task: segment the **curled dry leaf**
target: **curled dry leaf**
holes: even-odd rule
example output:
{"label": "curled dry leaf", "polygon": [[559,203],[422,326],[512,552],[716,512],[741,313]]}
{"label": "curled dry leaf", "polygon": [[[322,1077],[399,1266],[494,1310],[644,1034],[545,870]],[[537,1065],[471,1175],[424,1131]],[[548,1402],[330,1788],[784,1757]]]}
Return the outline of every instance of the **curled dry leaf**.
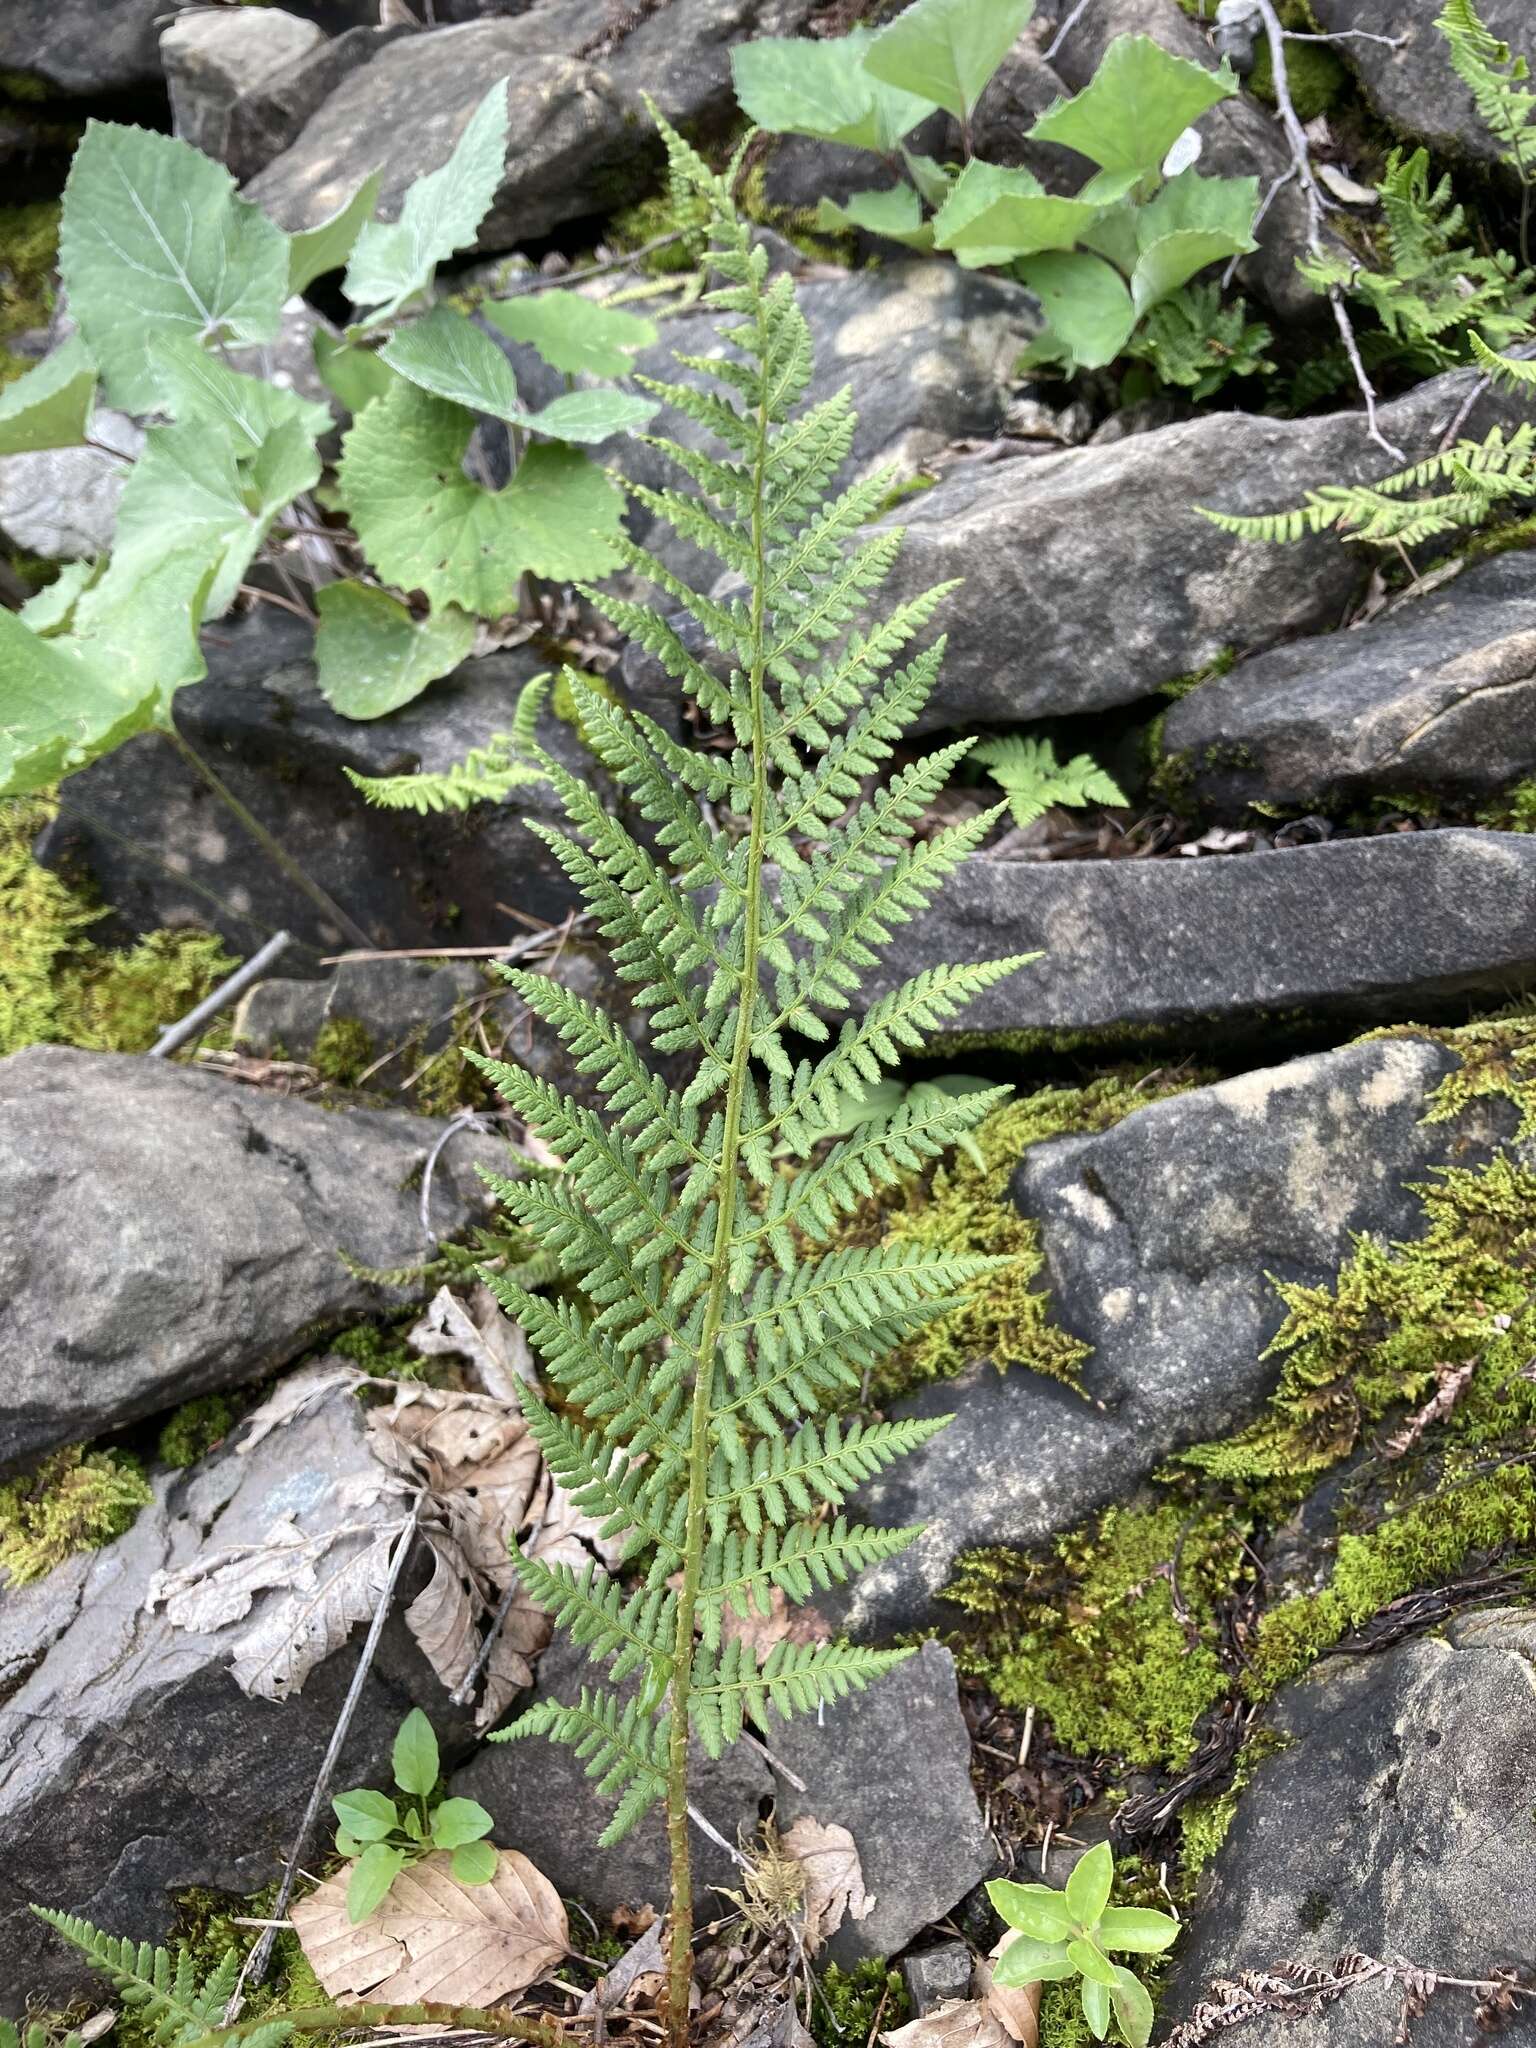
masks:
{"label": "curled dry leaf", "polygon": [[359,1385],[366,1376],[353,1367],[335,1359],[322,1359],[287,1376],[269,1397],[243,1419],[242,1432],[237,1447],[238,1454],[244,1457],[276,1429],[295,1419],[337,1388]]}
{"label": "curled dry leaf", "polygon": [[482,2007],[517,1993],[552,1970],[569,1951],[566,1911],[553,1886],[523,1854],[503,1849],[492,1881],[468,1887],[453,1880],[450,1854],[438,1850],[400,1873],[379,1911],[355,1927],[346,1918],[347,1874],[332,1877],[291,1908],[292,1922],[308,1962],[331,1998],[366,1997],[387,2003],[437,2002]]}
{"label": "curled dry leaf", "polygon": [[1038,2048],[1042,1986],[1038,1983],[1025,1987],[1000,1987],[993,1981],[993,1967],[1005,1950],[1018,1936],[1018,1930],[1009,1927],[986,1959],[978,1961],[973,1972],[972,1989],[974,1995],[1022,2048]]}
{"label": "curled dry leaf", "polygon": [[999,2019],[981,2000],[949,2001],[899,2028],[882,2032],[878,2038],[889,2048],[1011,2048],[1012,2039]]}
{"label": "curled dry leaf", "polygon": [[538,1384],[529,1344],[519,1324],[507,1317],[488,1288],[479,1282],[466,1304],[446,1286],[440,1289],[405,1340],[422,1356],[457,1356],[465,1358],[477,1373],[487,1394],[507,1404],[515,1403],[517,1381]]}
{"label": "curled dry leaf", "polygon": [[847,1919],[858,1921],[867,1917],[877,1901],[866,1893],[857,1846],[851,1832],[838,1824],[823,1824],[809,1816],[802,1816],[782,1835],[780,1848],[801,1864],[805,1874],[803,1939],[808,1952],[816,1953]]}
{"label": "curled dry leaf", "polygon": [[583,1995],[578,2011],[585,2014],[598,2012],[611,2013],[626,2004],[639,2004],[657,1996],[664,1980],[665,1962],[661,1943],[662,1923],[656,1919],[592,1988]]}

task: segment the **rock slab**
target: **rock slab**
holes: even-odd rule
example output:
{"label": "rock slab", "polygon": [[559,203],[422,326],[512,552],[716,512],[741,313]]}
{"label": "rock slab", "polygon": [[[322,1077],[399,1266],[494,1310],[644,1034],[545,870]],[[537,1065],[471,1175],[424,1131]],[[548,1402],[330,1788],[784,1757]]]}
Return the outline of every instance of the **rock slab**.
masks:
{"label": "rock slab", "polygon": [[[256,1380],[294,1357],[327,1330],[398,1299],[353,1276],[339,1256],[343,1250],[366,1266],[398,1266],[425,1257],[416,1180],[444,1125],[397,1112],[337,1113],[148,1059],[38,1046],[0,1061],[0,1211],[8,1219],[0,1259],[0,1351],[11,1372],[0,1432],[0,1469],[58,1444],[84,1439],[216,1389]],[[496,1142],[465,1133],[440,1154],[432,1182],[432,1225],[443,1235],[487,1214],[488,1196],[473,1166],[506,1155]]]}

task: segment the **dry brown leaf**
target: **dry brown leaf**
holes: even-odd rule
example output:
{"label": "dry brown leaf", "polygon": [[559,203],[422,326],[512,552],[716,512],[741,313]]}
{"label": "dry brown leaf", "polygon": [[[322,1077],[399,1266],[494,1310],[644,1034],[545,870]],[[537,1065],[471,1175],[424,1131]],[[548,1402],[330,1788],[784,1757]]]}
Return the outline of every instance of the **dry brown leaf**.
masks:
{"label": "dry brown leaf", "polygon": [[895,2029],[882,2032],[878,2038],[889,2048],[1011,2048],[1011,2038],[998,2018],[979,2000],[947,2001],[929,2013]]}
{"label": "dry brown leaf", "polygon": [[421,1532],[432,1554],[432,1578],[406,1609],[405,1619],[412,1635],[445,1688],[452,1692],[467,1676],[481,1645],[475,1626],[484,1610],[484,1600],[457,1544],[434,1527],[424,1527]]}
{"label": "dry brown leaf", "polygon": [[293,1420],[335,1389],[358,1384],[366,1377],[354,1367],[336,1359],[322,1359],[287,1376],[269,1397],[243,1419],[237,1450],[239,1455],[247,1455],[276,1429]]}
{"label": "dry brown leaf", "polygon": [[771,1650],[781,1641],[802,1644],[830,1640],[831,1625],[813,1609],[791,1606],[783,1590],[776,1587],[770,1591],[770,1613],[764,1617],[753,1603],[745,1620],[728,1603],[721,1611],[721,1631],[723,1642],[742,1640],[750,1644],[757,1662],[762,1664]]}
{"label": "dry brown leaf", "polygon": [[974,1994],[1021,2048],[1038,2048],[1042,1986],[1039,1982],[1026,1987],[999,1987],[994,1980],[993,1967],[1018,1934],[1018,1930],[1009,1928],[986,1959],[978,1962],[973,1973],[972,1988]]}
{"label": "dry brown leaf", "polygon": [[577,2010],[584,2014],[599,2011],[610,2014],[626,2003],[634,2005],[658,1994],[665,1975],[665,1962],[661,1945],[662,1927],[660,1920],[654,1921],[593,1987],[583,1995]]}
{"label": "dry brown leaf", "polygon": [[823,1824],[810,1816],[802,1816],[782,1835],[780,1848],[800,1864],[805,1874],[803,1937],[807,1950],[814,1954],[840,1927],[845,1917],[858,1922],[867,1917],[877,1902],[865,1890],[857,1846],[851,1833],[839,1824]]}
{"label": "dry brown leaf", "polygon": [[483,2007],[520,1991],[555,1968],[569,1950],[566,1912],[553,1886],[527,1858],[516,1851],[501,1850],[496,1876],[485,1885],[464,1886],[452,1879],[450,1853],[439,1850],[399,1874],[379,1911],[358,1926],[349,1924],[346,1911],[347,1872],[332,1877],[291,1908],[291,1918],[307,1960],[330,1997],[366,1996],[384,2003],[438,2002]]}
{"label": "dry brown leaf", "polygon": [[479,1282],[466,1304],[446,1286],[440,1289],[405,1341],[422,1356],[460,1356],[473,1367],[489,1396],[504,1403],[515,1404],[517,1382],[538,1383],[529,1344],[519,1324],[507,1317],[488,1288]]}

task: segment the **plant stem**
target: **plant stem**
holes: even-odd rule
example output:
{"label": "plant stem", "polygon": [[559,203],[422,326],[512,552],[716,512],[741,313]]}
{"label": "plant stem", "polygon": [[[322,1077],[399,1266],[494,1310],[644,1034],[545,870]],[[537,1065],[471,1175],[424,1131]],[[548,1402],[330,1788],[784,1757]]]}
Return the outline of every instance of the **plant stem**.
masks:
{"label": "plant stem", "polygon": [[752,1030],[759,990],[760,900],[766,834],[767,754],[764,710],[766,543],[764,505],[770,422],[766,398],[759,403],[752,520],[753,576],[750,675],[753,781],[746,888],[745,929],[736,1030],[726,1094],[710,1287],[698,1346],[690,1421],[689,1481],[682,1585],[678,1600],[672,1674],[667,1809],[671,1873],[671,1905],[665,2017],[669,2048],[687,2048],[693,1917],[687,1781],[690,1693],[695,1649],[694,1626],[703,1562],[715,1352],[723,1319],[738,1192],[743,1109],[749,1077]]}
{"label": "plant stem", "polygon": [[512,2013],[503,2008],[462,2008],[436,2002],[400,2005],[361,2003],[300,2008],[289,2011],[268,2011],[258,2017],[217,2028],[189,2044],[187,2048],[223,2048],[278,2019],[298,2033],[326,2033],[423,2025],[461,2030],[539,2044],[539,2048],[568,2048],[569,2037],[555,2019],[542,2020]]}
{"label": "plant stem", "polygon": [[278,868],[330,921],[340,928],[354,943],[370,949],[375,943],[372,937],[343,910],[318,883],[314,882],[275,837],[260,822],[172,724],[159,728],[178,752],[237,819]]}

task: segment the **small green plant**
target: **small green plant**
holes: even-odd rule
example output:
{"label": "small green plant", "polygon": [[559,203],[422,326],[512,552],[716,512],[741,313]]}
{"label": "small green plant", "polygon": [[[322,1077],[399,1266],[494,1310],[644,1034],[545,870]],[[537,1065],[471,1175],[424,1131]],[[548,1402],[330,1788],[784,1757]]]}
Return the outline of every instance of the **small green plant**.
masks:
{"label": "small green plant", "polygon": [[347,1914],[353,1925],[367,1919],[379,1908],[401,1870],[436,1850],[450,1851],[452,1875],[461,1883],[472,1885],[490,1882],[497,1870],[497,1851],[487,1838],[494,1823],[490,1814],[475,1801],[460,1797],[435,1799],[440,1769],[438,1744],[426,1715],[413,1708],[401,1725],[393,1745],[392,1764],[394,1783],[405,1799],[398,1802],[382,1792],[361,1788],[335,1795],[331,1802],[338,1821],[336,1851],[356,1863],[347,1888]]}
{"label": "small green plant", "polygon": [[1123,805],[1128,801],[1116,782],[1085,753],[1059,764],[1050,741],[1013,735],[982,742],[974,748],[972,756],[1004,790],[1016,826],[1027,827],[1054,806],[1080,808],[1095,805]]}
{"label": "small green plant", "polygon": [[[1143,326],[1154,309],[1184,301],[1187,325],[1208,334],[1213,326],[1205,304],[1183,300],[1198,272],[1253,249],[1258,180],[1204,177],[1192,165],[1200,150],[1193,126],[1210,107],[1238,91],[1235,78],[1170,54],[1147,35],[1122,35],[1111,42],[1090,85],[1042,113],[1029,137],[1070,150],[1098,167],[1074,198],[1051,194],[1031,172],[973,159],[968,128],[981,93],[1032,12],[1033,0],[919,0],[878,32],[858,29],[837,40],[763,38],[732,51],[737,96],[745,111],[763,127],[866,148],[906,174],[905,184],[822,204],[817,223],[826,229],[863,229],[914,248],[948,250],[962,266],[1004,269],[1031,289],[1042,303],[1048,326],[1025,360],[1071,369],[1104,366],[1123,353],[1142,329],[1142,353],[1157,364],[1162,346]],[[941,106],[961,122],[965,162],[958,169],[913,152],[904,139]]]}
{"label": "small green plant", "polygon": [[1521,184],[1521,263],[1530,263],[1529,220],[1531,193],[1536,184],[1536,95],[1528,87],[1530,72],[1526,58],[1514,55],[1509,46],[1491,33],[1470,0],[1447,0],[1435,24],[1448,46],[1451,64],[1472,93],[1480,118],[1498,144],[1503,162],[1514,171]]}
{"label": "small green plant", "polygon": [[1062,1891],[1046,1885],[997,1880],[986,1887],[993,1906],[1015,1934],[999,1958],[993,1974],[998,1986],[1013,1988],[1079,1978],[1083,2014],[1095,2040],[1108,2039],[1112,2024],[1128,2048],[1146,2048],[1155,2017],[1151,1997],[1131,1970],[1110,1960],[1113,1953],[1161,1953],[1176,1940],[1180,1924],[1171,1916],[1146,1908],[1117,1908],[1109,1905],[1114,1879],[1113,1855],[1107,1843],[1100,1843],[1079,1859]]}

